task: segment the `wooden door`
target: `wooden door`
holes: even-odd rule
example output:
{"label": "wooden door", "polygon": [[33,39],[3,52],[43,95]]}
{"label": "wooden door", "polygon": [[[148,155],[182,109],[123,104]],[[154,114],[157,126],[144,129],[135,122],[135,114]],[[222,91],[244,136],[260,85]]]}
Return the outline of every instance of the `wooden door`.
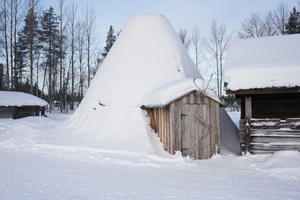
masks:
{"label": "wooden door", "polygon": [[188,155],[196,159],[205,159],[210,157],[210,138],[211,132],[209,126],[208,106],[205,104],[183,104],[181,112],[181,142],[182,146],[181,150],[183,155],[186,156]]}

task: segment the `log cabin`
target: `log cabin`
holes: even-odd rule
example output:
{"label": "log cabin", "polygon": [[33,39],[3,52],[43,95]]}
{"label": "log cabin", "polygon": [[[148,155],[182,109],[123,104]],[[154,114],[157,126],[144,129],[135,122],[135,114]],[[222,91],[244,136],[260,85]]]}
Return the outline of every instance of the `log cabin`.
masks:
{"label": "log cabin", "polygon": [[292,35],[277,36],[265,38],[247,39],[234,42],[230,45],[227,56],[224,72],[224,85],[227,94],[233,94],[241,100],[240,135],[240,146],[241,152],[259,153],[271,153],[282,150],[293,150],[300,151],[300,66],[299,51],[296,44],[300,44],[300,34]]}
{"label": "log cabin", "polygon": [[46,106],[47,102],[35,96],[25,93],[21,92],[5,91],[0,91],[0,118],[8,118],[17,119],[30,116],[39,116],[40,107],[42,106]]}

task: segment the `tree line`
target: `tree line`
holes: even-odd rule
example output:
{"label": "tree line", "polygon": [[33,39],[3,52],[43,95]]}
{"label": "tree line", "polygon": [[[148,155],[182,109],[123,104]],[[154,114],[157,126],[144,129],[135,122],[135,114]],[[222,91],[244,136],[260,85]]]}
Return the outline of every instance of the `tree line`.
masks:
{"label": "tree line", "polygon": [[[229,48],[229,44],[234,40],[239,39],[245,39],[261,37],[269,37],[279,35],[292,34],[296,34],[300,33],[300,13],[295,6],[291,12],[285,3],[281,2],[275,9],[267,12],[263,16],[255,12],[252,13],[241,22],[240,29],[233,33],[234,32],[229,33],[226,28],[226,25],[213,19],[209,28],[208,36],[202,37],[201,36],[199,27],[194,27],[191,38],[188,38],[186,30],[182,29],[179,30],[178,34],[182,42],[194,57],[195,64],[198,70],[203,74],[205,74],[207,70],[211,74],[208,82],[211,82],[219,97],[222,97],[223,85],[223,68],[227,50]],[[298,7],[300,7],[300,2],[298,2]]]}
{"label": "tree line", "polygon": [[[0,6],[0,90],[21,91],[29,93],[40,97],[48,101],[50,113],[54,108],[54,103],[57,103],[61,112],[67,112],[67,108],[74,109],[74,102],[80,102],[83,97],[85,89],[89,87],[90,82],[105,56],[101,55],[102,51],[99,47],[100,44],[95,36],[96,30],[96,17],[94,8],[86,6],[86,8],[80,12],[74,3],[67,7],[63,0],[58,1],[59,5],[57,11],[51,6],[45,9],[41,9],[41,0],[1,0]],[[81,16],[77,15],[81,12]]]}
{"label": "tree line", "polygon": [[[94,7],[87,7],[79,11],[74,3],[67,7],[62,0],[58,0],[59,4],[56,11],[52,6],[42,10],[40,0],[2,0],[0,6],[0,90],[23,91],[40,97],[48,101],[50,113],[54,108],[54,104],[58,105],[61,112],[65,112],[69,109],[73,110],[76,103],[81,101],[85,91],[89,86],[91,80],[119,34],[110,26],[107,34],[105,47],[101,49],[95,36],[96,30],[96,19]],[[228,33],[224,24],[212,19],[208,37],[202,38],[198,26],[193,29],[192,37],[188,38],[186,30],[182,29],[178,32],[179,37],[190,53],[192,49],[196,66],[201,72],[204,68],[199,66],[205,62],[209,65],[213,72],[209,82],[214,80],[218,95],[222,96],[222,88],[223,66],[227,50],[231,41],[235,39],[232,33]],[[284,3],[280,3],[276,9],[267,13],[263,18],[257,13],[253,13],[241,23],[241,27],[236,35],[241,39],[256,37],[262,37],[285,34],[300,33],[300,20],[299,13],[295,8],[290,12]]]}

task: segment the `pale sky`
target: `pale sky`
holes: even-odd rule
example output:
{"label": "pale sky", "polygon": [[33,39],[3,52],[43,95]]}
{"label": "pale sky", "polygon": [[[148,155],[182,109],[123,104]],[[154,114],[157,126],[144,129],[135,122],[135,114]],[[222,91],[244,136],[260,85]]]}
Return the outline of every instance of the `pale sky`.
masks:
{"label": "pale sky", "polygon": [[[138,14],[164,14],[168,19],[177,33],[180,28],[187,29],[189,34],[192,35],[192,30],[195,26],[199,27],[202,36],[206,36],[212,20],[214,18],[217,22],[225,24],[228,32],[235,32],[240,29],[241,22],[246,18],[250,17],[250,13],[257,12],[263,16],[266,12],[277,8],[280,2],[284,2],[289,8],[291,11],[294,6],[299,7],[299,0],[84,0],[65,0],[65,5],[69,5],[73,2],[77,5],[78,17],[88,5],[94,7],[96,12],[96,24],[100,37],[105,41],[107,31],[110,25],[112,25],[116,31],[121,30],[131,16]],[[47,10],[49,4],[51,4],[58,15],[58,0],[41,0]]]}

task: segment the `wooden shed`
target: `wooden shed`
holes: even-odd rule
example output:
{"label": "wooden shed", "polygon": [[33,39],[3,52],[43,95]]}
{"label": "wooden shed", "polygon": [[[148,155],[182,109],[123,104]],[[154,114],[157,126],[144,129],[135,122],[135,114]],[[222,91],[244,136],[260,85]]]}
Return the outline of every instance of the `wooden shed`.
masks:
{"label": "wooden shed", "polygon": [[284,36],[266,38],[254,39],[238,42],[229,47],[228,60],[225,66],[225,84],[227,94],[235,94],[236,97],[241,99],[240,139],[240,143],[241,151],[248,151],[252,153],[271,153],[282,150],[296,150],[300,151],[300,59],[296,49],[293,49],[294,44],[300,43],[300,35]]}
{"label": "wooden shed", "polygon": [[[166,87],[156,94],[152,94],[152,100],[155,95],[163,99],[164,103],[152,103],[144,104],[143,109],[146,110],[150,119],[150,124],[152,128],[158,135],[164,146],[165,150],[174,155],[176,151],[181,151],[184,156],[190,156],[195,159],[206,159],[212,157],[214,153],[219,153],[220,140],[219,101],[213,92],[211,96],[205,92],[196,88],[191,79],[187,79],[187,81],[180,82],[180,84],[171,84],[172,88]],[[169,91],[173,91],[170,95],[166,95]],[[173,89],[176,88],[180,88],[182,85],[184,89]],[[163,93],[167,97],[162,97]],[[188,84],[190,87],[184,87]]]}
{"label": "wooden shed", "polygon": [[47,102],[35,96],[25,93],[21,92],[1,91],[0,92],[0,118],[8,118],[17,119],[30,116],[39,116],[40,107],[42,106],[46,106]]}

